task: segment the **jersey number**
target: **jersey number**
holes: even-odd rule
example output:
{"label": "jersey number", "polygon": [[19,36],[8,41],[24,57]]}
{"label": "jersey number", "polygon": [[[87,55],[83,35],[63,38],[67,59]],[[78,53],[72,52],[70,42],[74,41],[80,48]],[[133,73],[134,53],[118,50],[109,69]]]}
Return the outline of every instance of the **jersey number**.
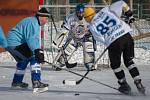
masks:
{"label": "jersey number", "polygon": [[111,27],[117,24],[116,23],[116,22],[113,18],[112,20],[109,16],[105,16],[107,17],[101,22],[103,23],[98,24],[96,28],[97,28],[97,32],[98,30],[102,35],[106,34],[109,29],[109,27]]}

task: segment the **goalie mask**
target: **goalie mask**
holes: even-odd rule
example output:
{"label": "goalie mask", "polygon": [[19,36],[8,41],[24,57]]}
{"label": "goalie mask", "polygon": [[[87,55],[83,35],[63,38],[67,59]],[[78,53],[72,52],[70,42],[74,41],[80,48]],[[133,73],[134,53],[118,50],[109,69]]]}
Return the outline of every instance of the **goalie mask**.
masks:
{"label": "goalie mask", "polygon": [[83,19],[84,9],[84,5],[82,4],[78,4],[76,7],[76,14],[79,20],[82,20]]}

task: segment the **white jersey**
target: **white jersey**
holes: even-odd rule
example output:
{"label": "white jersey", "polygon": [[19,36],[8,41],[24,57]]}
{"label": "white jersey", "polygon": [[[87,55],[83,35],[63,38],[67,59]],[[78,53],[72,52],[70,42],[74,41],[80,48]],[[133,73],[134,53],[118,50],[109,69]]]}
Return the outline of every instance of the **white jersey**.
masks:
{"label": "white jersey", "polygon": [[71,14],[65,18],[65,20],[63,24],[63,26],[69,30],[69,32],[71,32],[74,36],[75,38],[80,39],[84,37],[84,35],[89,31],[87,30],[88,28],[87,29],[88,24],[85,20],[84,18],[81,20],[78,19],[75,13],[73,13]]}
{"label": "white jersey", "polygon": [[122,36],[129,32],[133,31],[132,30],[129,25],[124,22],[124,21],[120,19],[122,13],[123,5],[126,3],[123,1],[119,1],[117,2],[116,2],[109,6],[107,6],[98,12],[94,17],[91,22],[90,27],[90,31],[92,32],[93,36],[94,37],[96,41],[104,43],[107,47],[108,46],[117,39]]}

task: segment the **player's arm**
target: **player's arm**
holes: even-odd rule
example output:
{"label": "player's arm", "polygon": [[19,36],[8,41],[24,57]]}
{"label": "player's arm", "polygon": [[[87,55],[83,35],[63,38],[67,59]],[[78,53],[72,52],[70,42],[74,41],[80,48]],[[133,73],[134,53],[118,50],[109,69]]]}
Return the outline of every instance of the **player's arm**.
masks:
{"label": "player's arm", "polygon": [[124,15],[126,18],[126,22],[129,24],[133,23],[135,20],[134,16],[133,18],[133,13],[127,4],[124,2],[123,5],[123,11]]}
{"label": "player's arm", "polygon": [[72,15],[69,15],[65,17],[63,21],[63,25],[62,23],[61,27],[62,28],[69,31],[71,27],[70,22],[70,16]]}
{"label": "player's arm", "polygon": [[7,46],[7,41],[5,37],[4,33],[1,27],[0,28],[0,46],[4,48],[7,48],[8,44]]}
{"label": "player's arm", "polygon": [[44,61],[44,52],[40,47],[39,34],[40,30],[38,26],[34,25],[34,23],[29,23],[31,24],[27,26],[28,28],[26,29],[28,29],[26,33],[26,38],[25,36],[27,43],[27,44],[32,51],[35,56],[35,57],[38,61],[39,63],[43,63]]}

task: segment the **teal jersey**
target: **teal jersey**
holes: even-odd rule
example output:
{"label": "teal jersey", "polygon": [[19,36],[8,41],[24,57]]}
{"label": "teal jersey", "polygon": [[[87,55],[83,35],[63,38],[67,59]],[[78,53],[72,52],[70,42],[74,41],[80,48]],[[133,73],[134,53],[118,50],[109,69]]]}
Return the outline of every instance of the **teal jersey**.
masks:
{"label": "teal jersey", "polygon": [[38,19],[34,16],[35,17],[28,17],[19,22],[19,23],[8,32],[7,40],[8,44],[8,46],[16,46],[20,45],[24,43],[28,43],[27,44],[32,51],[34,51],[36,49],[40,48],[40,43],[39,39],[40,27]]}
{"label": "teal jersey", "polygon": [[5,37],[4,33],[1,27],[0,28],[0,47],[5,48],[7,48],[7,41]]}

